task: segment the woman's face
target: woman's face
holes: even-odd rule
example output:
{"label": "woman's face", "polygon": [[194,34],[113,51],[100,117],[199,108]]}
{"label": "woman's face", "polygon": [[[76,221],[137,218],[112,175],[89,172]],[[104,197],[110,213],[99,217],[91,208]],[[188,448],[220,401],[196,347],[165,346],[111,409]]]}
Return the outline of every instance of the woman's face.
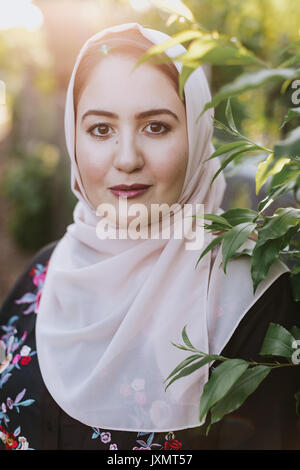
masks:
{"label": "woman's face", "polygon": [[[178,200],[184,181],[188,158],[188,141],[185,108],[169,78],[158,69],[148,64],[142,64],[131,74],[131,70],[137,59],[126,55],[115,56],[111,55],[102,59],[92,73],[81,95],[77,110],[76,135],[76,157],[84,188],[89,200],[96,209],[101,203],[109,203],[113,205],[117,215],[119,198],[127,198],[127,206],[136,203],[143,203],[151,216],[151,204],[159,204],[166,203],[170,206]],[[145,192],[123,191],[110,188],[117,186],[134,184],[146,185]]]}

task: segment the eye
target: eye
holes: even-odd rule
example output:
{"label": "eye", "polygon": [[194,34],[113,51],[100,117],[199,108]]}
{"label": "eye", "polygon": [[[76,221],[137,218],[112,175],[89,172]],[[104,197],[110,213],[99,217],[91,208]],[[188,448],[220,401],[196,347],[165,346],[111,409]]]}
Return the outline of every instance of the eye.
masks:
{"label": "eye", "polygon": [[[170,129],[167,125],[159,121],[154,121],[150,123],[144,128],[150,127],[151,131],[149,133],[153,135],[159,135],[167,133]],[[163,128],[163,131],[160,130]]]}
{"label": "eye", "polygon": [[[97,123],[95,124],[89,128],[87,132],[91,135],[96,138],[100,138],[101,139],[109,136],[113,133],[108,130],[113,128],[107,124],[105,123]],[[148,134],[153,135],[162,135],[167,133],[170,129],[171,128],[162,122],[158,121],[153,121],[148,124],[144,129],[150,128],[149,129]]]}
{"label": "eye", "polygon": [[[104,123],[97,123],[90,128],[88,129],[88,133],[95,137],[99,138],[106,137],[110,135],[107,131],[112,128],[108,125]],[[96,130],[97,130],[97,132],[93,132]]]}

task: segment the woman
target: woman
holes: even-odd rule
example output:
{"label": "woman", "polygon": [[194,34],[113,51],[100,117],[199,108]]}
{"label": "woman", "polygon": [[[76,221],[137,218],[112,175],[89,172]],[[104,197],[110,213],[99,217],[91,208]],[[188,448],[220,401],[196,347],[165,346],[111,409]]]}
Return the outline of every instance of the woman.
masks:
{"label": "woman", "polygon": [[[298,448],[297,419],[293,394],[300,388],[295,369],[275,370],[270,375],[241,408],[213,426],[207,437],[198,419],[200,394],[213,366],[204,366],[195,373],[175,382],[165,391],[165,378],[186,355],[170,342],[180,343],[184,324],[193,344],[202,351],[260,361],[259,351],[270,320],[288,327],[299,323],[291,293],[286,265],[278,261],[253,296],[248,256],[229,262],[226,276],[220,266],[222,258],[219,247],[204,257],[194,269],[200,251],[185,248],[186,238],[126,238],[119,236],[133,221],[131,210],[137,202],[146,208],[139,227],[141,231],[155,224],[160,233],[168,211],[155,220],[150,212],[154,204],[177,205],[170,218],[171,234],[174,235],[176,213],[181,213],[184,206],[190,203],[193,216],[199,213],[197,203],[204,204],[205,213],[219,213],[225,187],[222,174],[210,188],[210,182],[219,165],[216,159],[204,163],[213,150],[211,113],[207,112],[196,122],[203,105],[211,98],[202,68],[197,69],[186,82],[183,101],[178,94],[178,76],[181,66],[176,60],[163,64],[145,63],[133,70],[136,61],[151,45],[165,42],[170,36],[132,22],[103,30],[85,43],[77,58],[67,92],[65,115],[66,142],[71,161],[72,190],[79,200],[74,211],[74,223],[68,227],[62,239],[45,247],[36,255],[7,298],[1,310],[3,360],[1,366],[1,439],[6,448],[63,449],[213,449]],[[165,51],[171,59],[186,50],[180,44]],[[105,237],[98,221],[104,221],[117,237]],[[121,203],[126,201],[129,217],[124,221]],[[104,217],[102,204],[107,204],[113,211]],[[203,250],[213,236],[205,232]]]}

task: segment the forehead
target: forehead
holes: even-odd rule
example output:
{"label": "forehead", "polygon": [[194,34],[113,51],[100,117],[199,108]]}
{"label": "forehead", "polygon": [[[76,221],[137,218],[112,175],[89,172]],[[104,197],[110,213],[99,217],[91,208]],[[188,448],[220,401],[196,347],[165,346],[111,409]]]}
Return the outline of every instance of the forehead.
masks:
{"label": "forehead", "polygon": [[138,66],[134,71],[132,70],[137,60],[134,56],[111,54],[113,55],[102,58],[90,73],[78,104],[78,108],[79,112],[84,112],[85,108],[99,104],[104,105],[109,108],[114,107],[116,111],[127,110],[132,110],[143,107],[158,106],[170,106],[174,108],[179,112],[184,112],[184,106],[178,95],[174,85],[169,77],[160,69],[148,63],[144,63]]}

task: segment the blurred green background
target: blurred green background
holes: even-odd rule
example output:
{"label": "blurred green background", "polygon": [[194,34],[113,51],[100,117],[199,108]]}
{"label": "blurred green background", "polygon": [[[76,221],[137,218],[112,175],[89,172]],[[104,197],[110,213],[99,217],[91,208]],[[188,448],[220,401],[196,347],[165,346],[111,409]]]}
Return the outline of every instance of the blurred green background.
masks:
{"label": "blurred green background", "polygon": [[[169,14],[157,8],[148,0],[1,0],[0,5],[0,78],[5,84],[5,103],[0,103],[0,303],[4,299],[34,253],[48,242],[59,239],[72,219],[72,212],[75,202],[69,186],[69,161],[65,145],[63,118],[66,90],[75,59],[82,45],[89,36],[106,27],[125,22],[137,21],[146,26],[164,31],[170,35],[187,28],[184,20],[167,25]],[[278,49],[299,38],[300,0],[185,0],[185,4],[193,13],[198,23],[210,31],[215,30],[237,38],[258,56],[271,63],[277,63]],[[287,95],[280,94],[280,86],[272,85],[264,89],[246,93],[232,100],[233,113],[238,126],[244,134],[265,145],[281,138],[289,131],[289,125],[279,130],[279,125],[289,104]],[[230,181],[222,208],[239,207],[255,207],[257,200],[254,178],[258,159],[227,172],[227,177]],[[213,93],[242,72],[239,66],[205,68]],[[224,106],[220,104],[215,113],[217,119],[224,121]],[[226,138],[216,133],[215,138]]]}

